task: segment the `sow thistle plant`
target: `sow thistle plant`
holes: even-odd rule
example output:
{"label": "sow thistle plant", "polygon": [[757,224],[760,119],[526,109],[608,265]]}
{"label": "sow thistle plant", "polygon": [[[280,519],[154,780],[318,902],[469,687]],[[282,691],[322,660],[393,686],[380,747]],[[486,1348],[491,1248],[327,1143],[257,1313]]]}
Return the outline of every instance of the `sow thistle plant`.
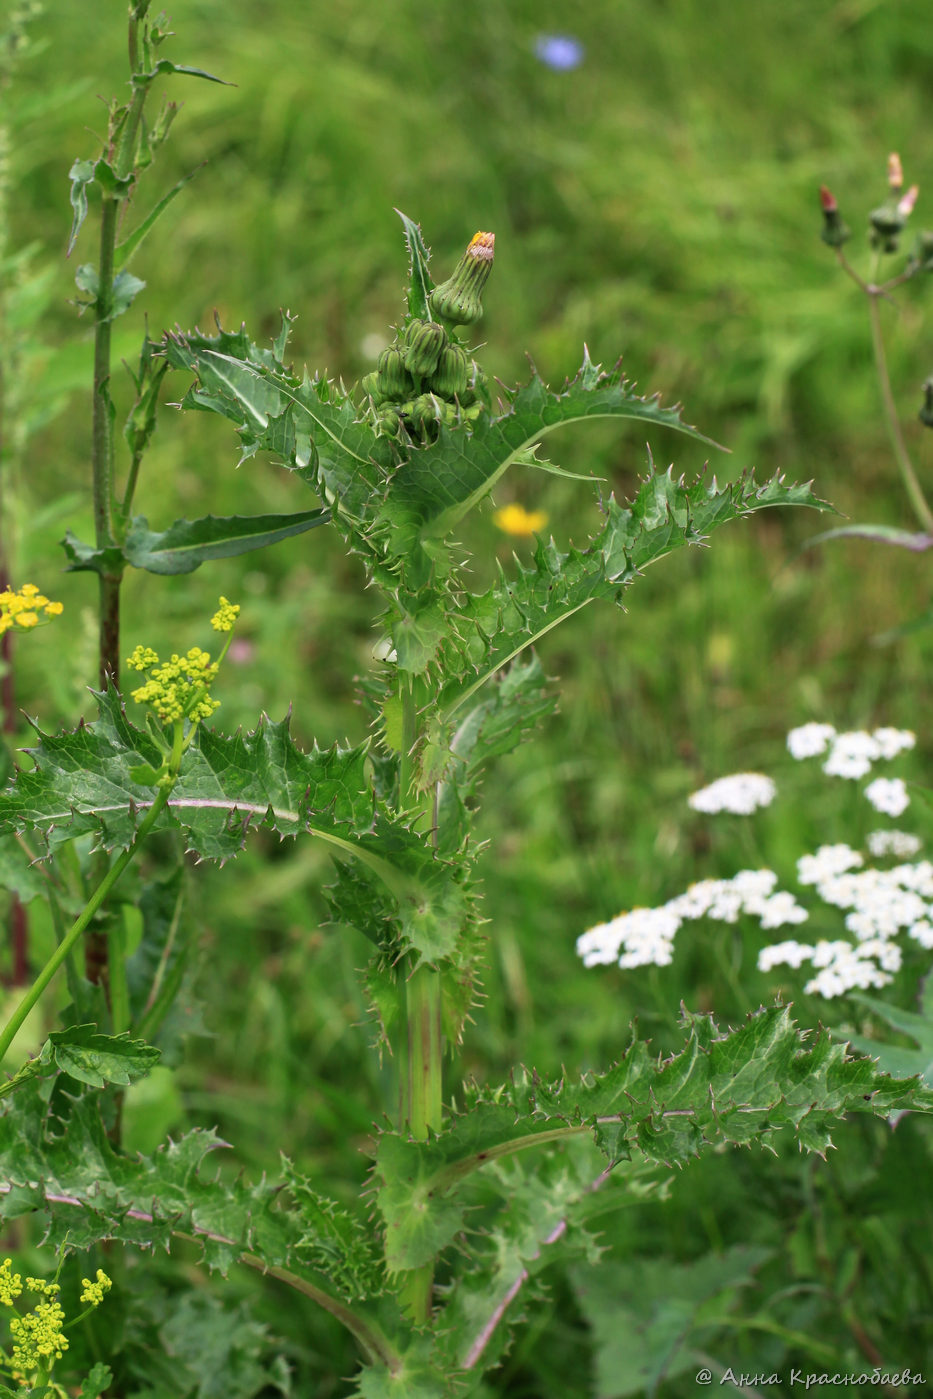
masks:
{"label": "sow thistle plant", "polygon": [[[375,370],[353,389],[288,365],[289,314],[271,345],[258,346],[246,331],[174,331],[144,345],[134,374],[125,477],[119,488],[108,363],[110,326],[142,285],[125,267],[176,189],[117,244],[120,216],[168,129],[141,116],[156,78],[209,75],[157,56],[166,37],[141,0],[130,9],[131,99],[113,107],[105,151],[71,168],[75,242],[94,190],[101,200],[101,263],[77,273],[95,317],[95,542],[66,538],[69,566],[98,575],[101,603],[99,717],[69,732],[41,733],[0,800],[0,831],[22,842],[23,888],[40,868],[61,941],[0,1038],[4,1055],[40,997],[51,1019],[54,974],[64,967],[71,1002],[37,1054],[11,1063],[0,1120],[0,1216],[41,1213],[48,1247],[169,1248],[174,1237],[197,1241],[207,1268],[245,1267],[283,1283],[337,1320],[358,1343],[360,1399],[433,1399],[479,1388],[552,1266],[600,1254],[594,1215],[639,1198],[664,1171],[710,1147],[793,1136],[803,1149],[824,1153],[845,1114],[933,1109],[933,1094],[917,1082],[891,1079],[826,1036],[802,1034],[782,1005],[754,1012],[738,1029],[721,1029],[709,1015],[684,1015],[684,1049],[661,1062],[629,1029],[619,1035],[618,1061],[603,1074],[563,1075],[555,1062],[492,1085],[462,1085],[457,1056],[477,1001],[497,911],[480,903],[481,846],[472,833],[485,771],[552,716],[557,702],[533,647],[587,605],[621,601],[648,565],[765,506],[820,505],[808,485],[684,479],[651,464],[631,502],[596,491],[594,532],[581,546],[538,536],[530,560],[501,567],[490,586],[471,592],[458,531],[469,511],[485,504],[508,472],[562,471],[537,453],[558,427],[593,418],[632,420],[707,441],[673,409],[584,357],[578,373],[555,392],[535,373],[518,389],[492,388],[471,346],[493,266],[493,234],[476,234],[449,278],[436,285],[420,227],[401,214],[410,259],[406,308]],[[336,874],[328,893],[334,924],[358,928],[372,949],[365,983],[394,1083],[390,1102],[376,1102],[369,1175],[328,1185],[283,1158],[280,1179],[215,1175],[207,1160],[223,1144],[214,1131],[193,1131],[145,1156],[124,1151],[119,1130],[122,1090],[181,1049],[169,1010],[184,980],[183,851],[200,860],[233,861],[254,829],[329,846]],[[285,720],[260,717],[252,732],[226,734],[213,723],[218,661],[196,647],[164,661],[144,643],[130,654],[146,726],[132,723],[118,690],[120,580],[129,566],[173,575],[325,525],[335,529],[381,595],[383,643],[361,690],[373,725],[363,744],[298,747]],[[238,431],[240,463],[270,454],[316,501],[291,515],[180,520],[160,531],[131,511],[166,376],[181,380],[180,408],[222,417]],[[149,834],[177,839],[178,869],[149,873],[140,858]],[[120,890],[130,889],[142,921],[140,950],[128,957],[119,919]],[[62,911],[75,896],[63,877],[76,861],[89,896],[69,928]],[[229,640],[237,609],[223,600],[213,624]]]}

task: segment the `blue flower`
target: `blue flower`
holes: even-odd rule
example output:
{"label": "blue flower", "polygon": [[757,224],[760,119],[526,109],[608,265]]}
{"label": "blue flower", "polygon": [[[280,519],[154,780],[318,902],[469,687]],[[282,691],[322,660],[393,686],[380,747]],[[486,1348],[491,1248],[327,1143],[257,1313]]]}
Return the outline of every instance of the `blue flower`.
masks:
{"label": "blue flower", "polygon": [[569,71],[580,65],[584,56],[584,47],[577,39],[568,35],[542,35],[535,41],[534,50],[538,59],[547,66],[556,71]]}

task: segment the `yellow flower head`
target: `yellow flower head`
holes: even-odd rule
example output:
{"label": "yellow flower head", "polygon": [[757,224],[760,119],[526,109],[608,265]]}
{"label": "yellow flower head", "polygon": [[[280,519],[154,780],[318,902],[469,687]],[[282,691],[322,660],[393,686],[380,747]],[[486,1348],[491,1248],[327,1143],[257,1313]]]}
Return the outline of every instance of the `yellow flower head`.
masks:
{"label": "yellow flower head", "polygon": [[0,592],[0,635],[12,628],[21,631],[29,631],[61,614],[63,610],[63,603],[56,601],[52,601],[39,591],[36,584],[26,583],[17,591],[7,589]]}
{"label": "yellow flower head", "polygon": [[512,503],[496,511],[493,516],[493,521],[500,530],[513,536],[529,537],[543,529],[548,524],[548,515],[542,511],[528,511],[521,504]]}

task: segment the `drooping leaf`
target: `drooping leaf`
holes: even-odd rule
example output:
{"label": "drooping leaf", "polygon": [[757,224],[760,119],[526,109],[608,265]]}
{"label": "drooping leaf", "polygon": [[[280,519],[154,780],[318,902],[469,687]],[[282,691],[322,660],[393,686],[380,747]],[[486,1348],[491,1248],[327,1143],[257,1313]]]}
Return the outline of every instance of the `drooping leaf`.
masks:
{"label": "drooping leaf", "polygon": [[209,516],[190,521],[179,518],[164,531],[151,531],[144,516],[134,517],[124,545],[125,559],[133,566],[156,574],[173,575],[191,572],[209,560],[232,557],[269,546],[328,522],[331,514],[326,510],[316,509],[286,514],[221,517]]}

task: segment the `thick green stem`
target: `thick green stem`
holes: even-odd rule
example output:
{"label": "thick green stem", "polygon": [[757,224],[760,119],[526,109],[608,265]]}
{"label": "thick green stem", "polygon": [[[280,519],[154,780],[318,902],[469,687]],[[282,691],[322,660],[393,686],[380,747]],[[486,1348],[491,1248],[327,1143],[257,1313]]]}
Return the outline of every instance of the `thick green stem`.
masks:
{"label": "thick green stem", "polygon": [[159,791],[152,806],[138,828],[133,844],[120,855],[100,882],[81,913],[47,962],[0,1035],[0,1062],[2,1062],[14,1039],[31,1011],[92,920],[94,916],[138,851],[162,810],[169,796],[169,788],[163,787]]}
{"label": "thick green stem", "polygon": [[933,533],[933,515],[915,472],[904,439],[894,400],[889,377],[880,318],[880,295],[872,288],[869,297],[869,307],[874,355],[881,393],[884,416],[898,467],[913,509],[923,529],[929,533]]}
{"label": "thick green stem", "polygon": [[[399,1129],[422,1141],[441,1129],[443,1096],[442,1070],[443,1048],[441,1013],[441,974],[433,968],[421,965],[399,979],[399,1028],[395,1044],[398,1079],[398,1105]],[[403,808],[412,804],[412,757],[418,738],[416,696],[406,677],[400,675],[400,694],[403,716],[403,733],[400,775],[399,805]],[[401,1289],[401,1300],[416,1324],[427,1324],[431,1317],[433,1265],[428,1264],[407,1274]]]}

